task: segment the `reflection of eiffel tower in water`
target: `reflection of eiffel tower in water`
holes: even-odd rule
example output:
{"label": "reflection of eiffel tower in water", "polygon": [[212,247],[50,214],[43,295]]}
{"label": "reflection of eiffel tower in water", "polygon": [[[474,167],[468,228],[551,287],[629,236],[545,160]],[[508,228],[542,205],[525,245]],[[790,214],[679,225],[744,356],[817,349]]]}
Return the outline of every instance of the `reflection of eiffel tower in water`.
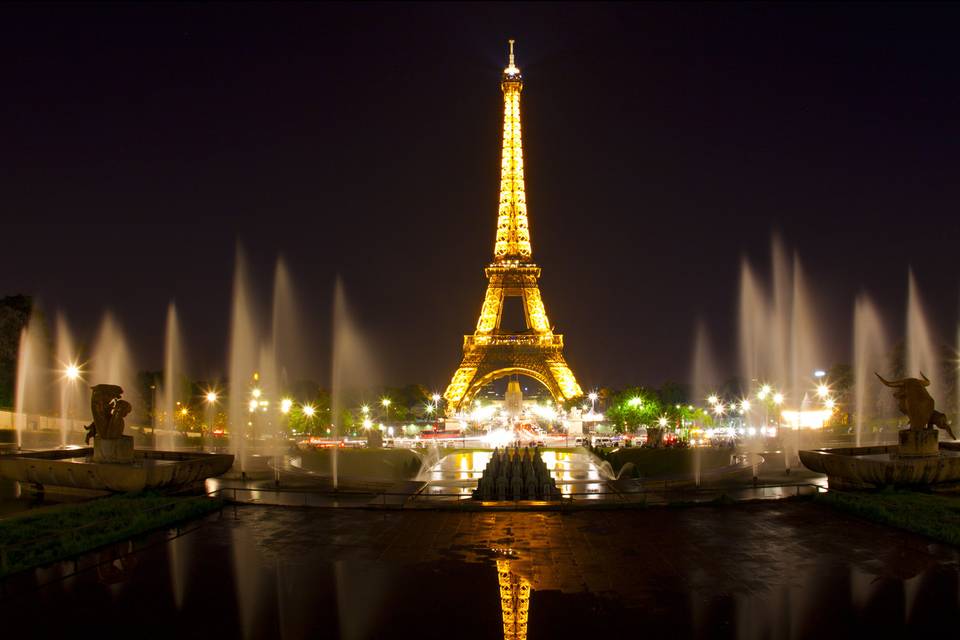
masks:
{"label": "reflection of eiffel tower in water", "polygon": [[[525,197],[520,110],[522,77],[514,62],[513,43],[511,39],[509,65],[504,70],[501,82],[504,99],[504,120],[499,211],[493,261],[485,270],[488,286],[474,335],[464,336],[463,359],[444,394],[448,413],[452,415],[470,403],[479,390],[487,384],[506,375],[517,373],[533,377],[545,386],[557,402],[581,396],[582,391],[563,356],[563,336],[554,333],[548,319],[538,286],[540,269],[533,261]],[[502,332],[500,327],[505,300],[508,296],[522,298],[526,331],[521,333]]]}
{"label": "reflection of eiffel tower in water", "polygon": [[504,640],[525,640],[527,636],[527,627],[531,586],[530,582],[518,574],[511,572],[511,564],[509,560],[497,559],[497,567],[502,616],[504,629]]}

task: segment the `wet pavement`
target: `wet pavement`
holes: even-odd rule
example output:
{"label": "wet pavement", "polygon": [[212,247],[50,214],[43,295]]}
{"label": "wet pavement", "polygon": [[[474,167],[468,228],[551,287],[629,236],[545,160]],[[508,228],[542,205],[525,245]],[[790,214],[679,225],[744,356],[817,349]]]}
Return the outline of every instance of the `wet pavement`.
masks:
{"label": "wet pavement", "polygon": [[[78,575],[56,580],[57,567],[35,573],[48,585],[30,589],[22,579],[6,584],[0,615],[6,629],[25,628],[40,636],[74,632],[80,627],[96,630],[98,637],[363,638],[558,638],[632,633],[647,637],[844,638],[950,629],[960,623],[960,553],[954,548],[841,514],[810,502],[779,501],[729,506],[562,513],[456,512],[388,512],[243,506],[204,519],[195,529],[169,541],[155,539],[132,555],[97,567],[81,561]],[[129,544],[116,547],[117,557],[130,548]]]}

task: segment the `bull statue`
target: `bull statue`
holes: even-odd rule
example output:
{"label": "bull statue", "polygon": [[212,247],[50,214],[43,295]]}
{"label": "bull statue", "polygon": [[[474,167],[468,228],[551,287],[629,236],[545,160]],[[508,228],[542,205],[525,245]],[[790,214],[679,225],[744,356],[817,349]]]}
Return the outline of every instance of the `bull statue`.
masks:
{"label": "bull statue", "polygon": [[944,414],[935,410],[935,402],[926,389],[930,384],[929,379],[920,371],[921,379],[913,378],[907,378],[891,381],[885,379],[877,373],[876,374],[883,384],[894,389],[893,395],[898,402],[898,408],[904,415],[908,416],[911,430],[917,430],[930,429],[938,427],[947,431],[954,440],[957,440]]}

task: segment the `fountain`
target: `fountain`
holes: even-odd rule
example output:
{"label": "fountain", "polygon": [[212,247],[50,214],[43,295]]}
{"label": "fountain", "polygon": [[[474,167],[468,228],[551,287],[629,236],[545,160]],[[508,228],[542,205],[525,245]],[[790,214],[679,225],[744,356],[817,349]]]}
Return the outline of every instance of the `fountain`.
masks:
{"label": "fountain", "polygon": [[799,257],[795,255],[791,261],[778,237],[774,237],[771,250],[772,260],[771,291],[767,292],[745,257],[741,262],[739,314],[740,360],[742,373],[749,382],[772,381],[780,385],[787,399],[799,406],[804,394],[810,386],[812,373],[821,363],[819,344],[813,312],[815,308]]}
{"label": "fountain", "polygon": [[70,444],[71,434],[74,429],[74,413],[80,409],[83,403],[83,391],[80,383],[81,369],[75,353],[75,349],[66,319],[62,313],[58,313],[56,323],[56,335],[55,350],[59,389],[60,443],[61,448]]}
{"label": "fountain", "polygon": [[91,402],[92,423],[87,428],[86,442],[93,438],[93,446],[76,449],[59,449],[7,455],[0,458],[0,477],[42,487],[49,485],[94,491],[134,492],[150,489],[187,486],[226,472],[233,463],[233,455],[144,450],[134,451],[133,436],[124,435],[125,419],[132,413],[132,404],[122,399],[123,390],[120,386],[111,384],[98,384],[92,387]]}
{"label": "fountain", "polygon": [[[933,374],[936,379],[941,369],[934,344],[933,334],[924,311],[924,305],[913,272],[908,270],[908,288],[906,326],[906,349],[904,367],[904,375],[914,375],[921,370]],[[937,397],[942,397],[944,390],[936,382],[931,388],[931,393]]]}
{"label": "fountain", "polygon": [[242,248],[237,246],[232,303],[228,374],[231,390],[228,397],[228,420],[230,431],[230,448],[235,457],[237,469],[243,476],[247,472],[247,432],[252,425],[251,414],[255,411],[251,408],[247,385],[257,366],[259,353],[257,342],[256,331],[251,313],[251,302],[247,278],[245,257]]}
{"label": "fountain", "polygon": [[[370,386],[372,379],[373,366],[369,351],[352,315],[345,295],[342,279],[338,276],[335,282],[332,317],[331,403],[331,420],[337,429],[343,428],[342,414],[348,392],[361,385]],[[338,447],[334,447],[331,453],[331,474],[334,490],[338,487],[339,480],[338,467]],[[376,435],[368,434],[368,442],[371,446],[380,440]]]}
{"label": "fountain", "polygon": [[175,304],[171,301],[167,310],[164,355],[163,381],[155,395],[161,400],[154,403],[154,437],[155,447],[159,449],[172,449],[175,443],[176,425],[176,414],[181,400],[186,400],[179,391],[183,381],[182,363],[183,357],[178,320]]}
{"label": "fountain", "polygon": [[35,312],[21,332],[16,376],[14,424],[17,450],[22,448],[25,433],[32,424],[36,429],[36,422],[31,422],[30,417],[41,415],[48,412],[48,398],[45,390],[49,388],[47,377],[48,373],[46,339],[42,323]]}
{"label": "fountain", "polygon": [[874,388],[868,385],[871,381],[870,372],[882,369],[888,343],[880,316],[867,294],[861,294],[855,299],[853,328],[854,396],[855,428],[855,446],[862,446],[865,417],[875,415],[879,399],[870,391]]}
{"label": "fountain", "polygon": [[830,487],[859,489],[889,486],[917,486],[953,490],[960,488],[960,442],[938,442],[939,429],[944,430],[956,440],[945,415],[935,409],[935,403],[927,389],[932,383],[921,372],[921,378],[907,378],[889,381],[876,374],[881,382],[892,389],[900,411],[909,418],[909,427],[898,432],[899,445],[857,447],[800,451],[800,458],[804,465],[814,471],[827,474]]}

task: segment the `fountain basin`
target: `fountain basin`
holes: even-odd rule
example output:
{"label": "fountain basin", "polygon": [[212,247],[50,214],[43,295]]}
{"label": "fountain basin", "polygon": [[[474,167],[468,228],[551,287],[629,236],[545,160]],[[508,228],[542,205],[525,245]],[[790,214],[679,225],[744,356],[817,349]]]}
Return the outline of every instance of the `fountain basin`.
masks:
{"label": "fountain basin", "polygon": [[0,477],[27,483],[90,490],[120,492],[136,492],[148,489],[177,488],[200,482],[207,478],[221,475],[231,468],[235,456],[227,454],[141,450],[134,451],[133,462],[123,464],[93,462],[93,447],[59,449],[0,456]]}
{"label": "fountain basin", "polygon": [[801,462],[810,470],[826,474],[830,488],[869,489],[891,486],[924,486],[944,490],[960,489],[960,442],[941,442],[935,454],[924,456],[911,455],[903,456],[898,445],[807,450],[799,452]]}

